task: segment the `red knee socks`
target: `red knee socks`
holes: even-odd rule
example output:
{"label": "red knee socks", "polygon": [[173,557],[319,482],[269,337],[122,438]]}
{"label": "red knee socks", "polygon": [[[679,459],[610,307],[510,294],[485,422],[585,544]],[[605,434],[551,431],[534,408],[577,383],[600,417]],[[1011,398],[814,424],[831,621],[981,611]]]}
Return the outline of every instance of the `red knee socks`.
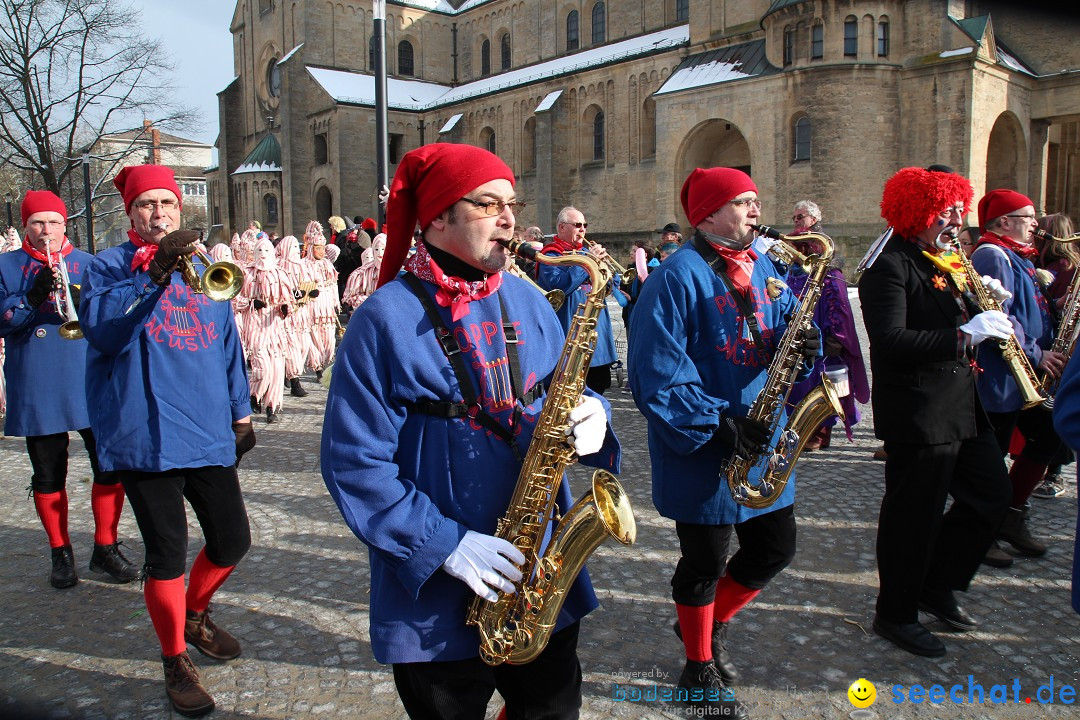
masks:
{"label": "red knee socks", "polygon": [[724,623],[729,622],[739,610],[751,601],[760,591],[748,588],[733,580],[729,575],[725,575],[718,582],[713,606],[713,618],[717,621]]}
{"label": "red knee socks", "polygon": [[712,659],[713,654],[711,644],[713,621],[713,604],[698,607],[676,604],[676,608],[687,658],[694,661],[703,662]]}
{"label": "red knee socks", "polygon": [[100,545],[111,545],[117,542],[117,529],[124,502],[124,492],[121,484],[106,485],[95,482],[92,486],[91,495],[91,505],[95,524],[94,543]]}
{"label": "red knee socks", "polygon": [[201,612],[206,610],[212,596],[232,572],[235,566],[222,567],[210,562],[206,557],[204,547],[194,561],[190,573],[186,598],[186,609],[195,612]]}
{"label": "red knee socks", "polygon": [[185,608],[184,576],[168,580],[159,580],[151,577],[147,579],[144,585],[144,596],[148,612],[162,649],[162,656],[174,656],[186,651],[184,636]]}
{"label": "red knee socks", "polygon": [[1011,507],[1018,509],[1023,507],[1033,490],[1043,481],[1048,465],[1037,463],[1021,455],[1015,459],[1010,471],[1010,478],[1013,489],[1013,494]]}
{"label": "red knee socks", "polygon": [[50,548],[55,548],[71,545],[68,533],[68,502],[66,490],[53,493],[41,493],[35,492],[33,496],[36,509],[48,538]]}

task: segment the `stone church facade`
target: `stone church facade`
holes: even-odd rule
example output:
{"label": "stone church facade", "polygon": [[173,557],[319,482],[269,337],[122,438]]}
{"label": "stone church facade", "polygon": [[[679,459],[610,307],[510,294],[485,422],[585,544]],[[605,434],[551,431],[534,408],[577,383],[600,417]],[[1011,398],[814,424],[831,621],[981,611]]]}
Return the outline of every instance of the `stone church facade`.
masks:
{"label": "stone church facade", "polygon": [[[432,141],[465,142],[493,149],[516,171],[518,197],[528,203],[518,221],[552,231],[557,210],[572,203],[588,216],[591,237],[618,246],[675,220],[687,227],[678,199],[682,181],[694,167],[728,165],[751,173],[765,202],[764,221],[788,228],[793,202],[811,198],[823,208],[826,229],[844,245],[880,232],[879,200],[883,181],[901,166],[943,163],[972,179],[977,197],[990,188],[1011,187],[1032,196],[1039,211],[1080,214],[1080,49],[1074,41],[1080,21],[1034,4],[938,0],[386,0],[390,176],[403,152]],[[208,171],[212,220],[229,233],[255,219],[282,235],[300,233],[309,218],[373,216],[377,210],[371,4],[308,0],[238,0],[231,26],[236,79],[220,94],[219,166]]]}

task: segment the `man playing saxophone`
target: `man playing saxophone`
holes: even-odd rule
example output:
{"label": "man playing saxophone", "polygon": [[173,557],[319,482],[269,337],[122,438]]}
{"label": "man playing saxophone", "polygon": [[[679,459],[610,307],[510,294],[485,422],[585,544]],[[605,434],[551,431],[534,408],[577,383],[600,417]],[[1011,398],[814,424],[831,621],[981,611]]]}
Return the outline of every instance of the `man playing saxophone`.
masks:
{"label": "man playing saxophone", "polygon": [[[529,664],[488,666],[480,657],[480,634],[465,622],[470,604],[478,596],[494,602],[498,592],[521,592],[523,553],[496,533],[498,520],[506,513],[544,401],[546,381],[560,357],[565,336],[549,303],[523,280],[503,271],[515,221],[514,173],[495,155],[472,146],[437,142],[408,152],[397,168],[388,203],[388,238],[377,290],[354,313],[340,348],[327,402],[321,452],[323,478],[351,530],[370,548],[370,638],[376,661],[392,664],[400,700],[412,718],[483,718],[492,693],[498,688],[510,717],[576,718],[581,702],[581,672],[576,652],[579,620],[597,605],[586,571],[574,580],[547,648]],[[607,422],[610,408],[597,396],[588,396],[569,413],[568,438],[584,462],[615,471],[621,458],[618,443]],[[571,496],[564,478],[557,494],[560,511],[569,509]],[[406,259],[416,224],[423,230],[414,254]]]}
{"label": "man playing saxophone", "polygon": [[[966,590],[995,534],[1008,506],[1009,485],[1005,467],[976,386],[975,348],[989,339],[1009,339],[1013,328],[1002,311],[982,309],[967,299],[968,281],[941,264],[946,249],[951,248],[974,194],[968,181],[957,174],[911,167],[900,170],[885,183],[881,209],[894,232],[859,284],[863,316],[870,343],[874,428],[886,451],[885,484],[877,536],[879,589],[873,626],[875,632],[911,654],[936,657],[946,654],[945,644],[917,620],[920,609],[939,619],[952,631],[975,629],[977,623],[961,609],[953,592]],[[1007,296],[997,281],[989,280],[985,287],[997,302]],[[950,495],[954,502],[944,511]]]}
{"label": "man playing saxophone", "polygon": [[[996,189],[986,194],[978,203],[979,225],[983,232],[971,256],[971,264],[981,274],[997,279],[1012,296],[1003,303],[1003,309],[1014,326],[1017,342],[1032,366],[1054,378],[1060,377],[1067,357],[1051,349],[1056,322],[1047,297],[1037,279],[1034,263],[1039,253],[1033,242],[1037,225],[1033,201],[1014,190]],[[1016,380],[998,348],[991,348],[980,356],[979,395],[994,427],[1002,455],[1008,452],[1015,428],[1025,439],[1024,448],[1011,466],[1009,473],[1013,492],[1009,509],[998,535],[1025,556],[1039,557],[1045,554],[1047,545],[1030,533],[1024,508],[1032,492],[1042,481],[1048,466],[1061,447],[1061,441],[1053,427],[1051,414],[1039,405],[1026,409]],[[988,564],[1005,565],[1011,557],[995,545],[987,556]]]}
{"label": "man playing saxophone", "polygon": [[[671,583],[687,661],[678,686],[703,691],[705,711],[728,717],[747,717],[728,685],[737,678],[726,644],[727,623],[791,562],[795,552],[794,475],[774,503],[756,511],[735,503],[723,468],[735,452],[745,456],[762,453],[773,438],[768,427],[746,415],[765,384],[770,364],[799,302],[784,284],[775,295],[766,291],[767,280],[777,273],[771,262],[750,249],[762,208],[756,186],[747,174],[732,168],[695,169],[682,186],[682,207],[695,231],[691,240],[648,275],[633,313],[628,358],[630,384],[636,402],[648,422],[654,504],[661,515],[675,520],[682,553]],[[820,353],[820,334],[813,326],[795,344],[800,379],[806,376]],[[732,530],[738,535],[740,548],[728,563],[727,556]]]}

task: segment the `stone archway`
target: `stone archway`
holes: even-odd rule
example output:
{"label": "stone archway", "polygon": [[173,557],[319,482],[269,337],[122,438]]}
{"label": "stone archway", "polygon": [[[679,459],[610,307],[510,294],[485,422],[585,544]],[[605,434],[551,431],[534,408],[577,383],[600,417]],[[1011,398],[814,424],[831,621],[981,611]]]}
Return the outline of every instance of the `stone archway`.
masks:
{"label": "stone archway", "polygon": [[986,161],[986,191],[1002,188],[1014,190],[1026,194],[1028,187],[1028,170],[1026,141],[1018,118],[1012,112],[1004,112],[996,120],[989,136]]}
{"label": "stone archway", "polygon": [[680,193],[683,182],[695,168],[724,167],[733,167],[752,175],[751,151],[745,137],[734,123],[721,119],[712,119],[700,124],[689,132],[682,144],[677,155],[675,165],[675,207],[679,209],[680,220],[685,224],[687,219],[681,213]]}
{"label": "stone archway", "polygon": [[319,221],[324,227],[328,227],[328,219],[334,214],[333,209],[333,197],[331,192],[328,187],[324,185],[317,189],[315,199],[316,216]]}

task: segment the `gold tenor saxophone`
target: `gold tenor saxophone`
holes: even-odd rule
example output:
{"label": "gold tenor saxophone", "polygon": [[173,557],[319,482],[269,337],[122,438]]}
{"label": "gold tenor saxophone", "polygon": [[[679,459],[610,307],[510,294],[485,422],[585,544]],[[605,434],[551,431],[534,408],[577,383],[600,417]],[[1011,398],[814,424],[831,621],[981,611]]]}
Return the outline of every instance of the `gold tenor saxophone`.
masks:
{"label": "gold tenor saxophone", "polygon": [[[466,624],[478,626],[481,639],[480,658],[492,667],[507,661],[519,665],[535,659],[548,643],[567,592],[589,556],[608,536],[627,546],[636,539],[636,523],[627,496],[614,475],[599,469],[593,474],[592,487],[559,520],[555,504],[565,468],[578,458],[566,442],[569,413],[578,403],[585,386],[585,376],[595,347],[597,317],[604,304],[607,280],[597,261],[588,255],[545,256],[519,241],[500,241],[509,250],[548,265],[577,264],[589,272],[593,289],[574,315],[507,512],[498,523],[496,535],[514,544],[527,558],[514,593],[501,593],[494,603],[475,597],[467,614]],[[549,522],[557,522],[543,556],[541,548]]]}
{"label": "gold tenor saxophone", "polygon": [[[1080,271],[1075,271],[1066,294],[1055,336],[1051,350],[1063,354],[1068,359],[1074,351],[1077,341],[1077,335],[1080,330]],[[1053,410],[1057,381],[1050,373],[1044,373],[1038,387],[1047,397],[1042,403],[1045,408]],[[1064,238],[1057,238],[1038,228],[1035,232],[1036,236],[1046,241],[1053,241],[1061,243],[1071,243],[1080,242],[1080,233]]]}
{"label": "gold tenor saxophone", "polygon": [[[1040,389],[1040,381],[1015,336],[1011,335],[1007,340],[998,341],[1001,354],[1017,385],[1021,396],[1023,410],[1046,402],[1047,398]],[[954,252],[956,259],[961,265],[965,283],[974,297],[977,304],[982,311],[992,310],[1003,311],[1002,305],[993,298],[987,290],[980,275],[974,268],[962,248],[957,247]]]}
{"label": "gold tenor saxophone", "polygon": [[[834,415],[844,418],[844,412],[834,384],[823,373],[820,383],[794,409],[782,429],[780,425],[785,403],[804,359],[798,345],[803,331],[812,325],[813,316],[834,251],[831,238],[820,234],[798,235],[798,240],[816,240],[825,248],[820,255],[803,255],[785,242],[777,243],[768,251],[786,263],[798,262],[809,274],[798,309],[792,316],[769,368],[766,383],[749,410],[748,416],[766,425],[770,431],[772,449],[768,452],[744,457],[733,453],[724,470],[734,501],[747,507],[759,509],[772,505],[782,493],[799,456],[822,422]],[[782,241],[790,239],[767,226],[751,226],[760,234]]]}
{"label": "gold tenor saxophone", "polygon": [[544,295],[553,310],[558,311],[565,302],[565,293],[557,288],[549,291],[546,291],[529,277],[528,273],[525,272],[511,260],[505,269],[512,274],[524,280]]}

